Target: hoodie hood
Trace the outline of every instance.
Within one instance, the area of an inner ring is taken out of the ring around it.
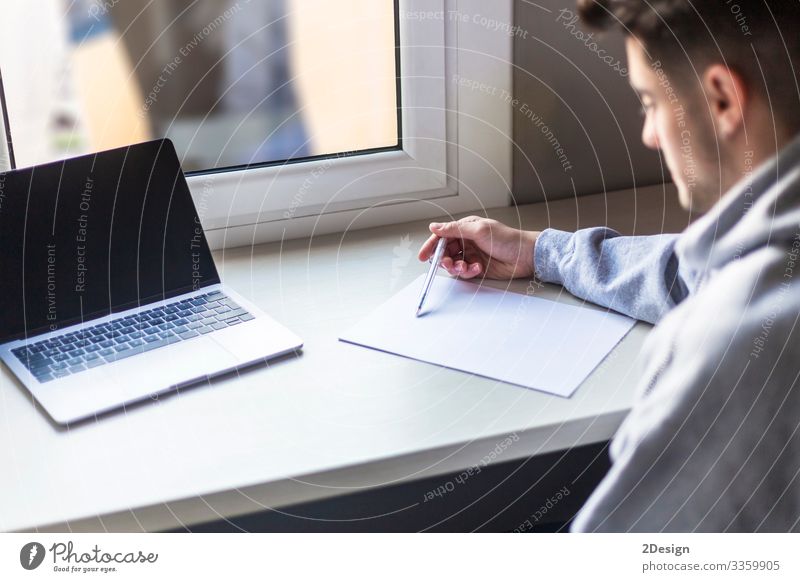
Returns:
[[[689,279],[698,282],[730,262],[766,246],[791,247],[791,241],[800,235],[800,135],[774,157],[760,166],[753,174],[744,178],[726,194],[714,208],[686,229],[676,244],[676,252]]]

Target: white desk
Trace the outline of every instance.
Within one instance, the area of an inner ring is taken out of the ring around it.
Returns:
[[[224,378],[66,430],[52,424],[4,367],[0,376],[0,530],[85,531],[131,531],[168,529],[460,470],[475,465],[506,436],[515,433],[520,438],[495,460],[507,461],[609,439],[629,409],[639,369],[637,354],[649,327],[640,323],[569,400],[341,343],[338,334],[426,269],[414,256],[426,233],[426,221],[222,252],[216,257],[224,280],[305,338],[303,354]],[[491,211],[490,216],[531,229],[551,226],[569,229],[602,224],[637,234],[679,231],[688,219],[674,204],[672,191],[659,187],[603,196]],[[536,289],[539,296],[577,303],[558,288]],[[525,292],[527,281],[512,283],[510,289]]]

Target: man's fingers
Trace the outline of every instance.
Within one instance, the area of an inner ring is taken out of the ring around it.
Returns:
[[[455,260],[450,257],[444,257],[441,262],[440,266],[448,272],[452,276],[464,279],[470,279],[480,275],[483,271],[483,266],[478,262],[471,263],[461,260]]]
[[[456,260],[453,265],[452,274],[453,274],[462,279],[470,279],[478,276],[481,272],[482,268],[479,263],[471,263],[461,260]]]
[[[466,243],[483,235],[487,221],[478,217],[469,217],[461,220],[444,223],[431,223],[429,227],[432,234],[421,247],[418,256],[419,260],[424,261],[429,260],[433,254],[439,239],[444,238],[449,239],[445,251],[441,266],[452,275],[470,278],[478,275],[483,271],[482,264],[473,262],[465,262],[475,258],[466,254],[474,255],[474,252],[468,252],[473,245]]]
[[[451,240],[446,246],[445,255],[455,258],[460,258],[462,254],[462,244],[460,240]]]
[[[438,242],[439,237],[435,235],[431,235],[422,246],[418,254],[419,261],[427,261],[432,255]]]
[[[454,276],[457,274],[454,268],[454,260],[450,257],[444,257],[440,264],[441,268],[445,269],[448,273]]]
[[[478,276],[482,273],[482,265],[479,263],[472,263],[468,265],[468,270],[466,275],[462,276],[464,278],[472,278]]]
[[[434,253],[440,237],[433,235],[427,239],[420,249],[418,255],[419,261],[428,261]],[[447,257],[451,257],[455,260],[463,258],[463,248],[460,240],[451,240],[446,244],[444,256]]]
[[[466,221],[462,220],[445,223],[431,223],[429,228],[432,233],[440,237],[446,238],[465,239],[470,239],[474,236],[476,228],[479,223],[471,221]]]

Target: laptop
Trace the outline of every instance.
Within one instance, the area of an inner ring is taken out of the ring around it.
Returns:
[[[222,284],[173,145],[165,139],[0,174],[0,357],[56,423],[68,424],[302,348],[302,340],[237,293]]]

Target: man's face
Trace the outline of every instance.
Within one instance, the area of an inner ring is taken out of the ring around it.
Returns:
[[[685,209],[701,213],[707,211],[719,197],[720,184],[718,154],[712,125],[701,117],[704,107],[700,94],[689,100],[685,92],[681,93],[657,61],[651,63],[637,39],[628,37],[626,47],[629,67],[630,83],[641,99],[644,112],[643,142],[648,148],[660,150],[678,191],[680,202]]]

